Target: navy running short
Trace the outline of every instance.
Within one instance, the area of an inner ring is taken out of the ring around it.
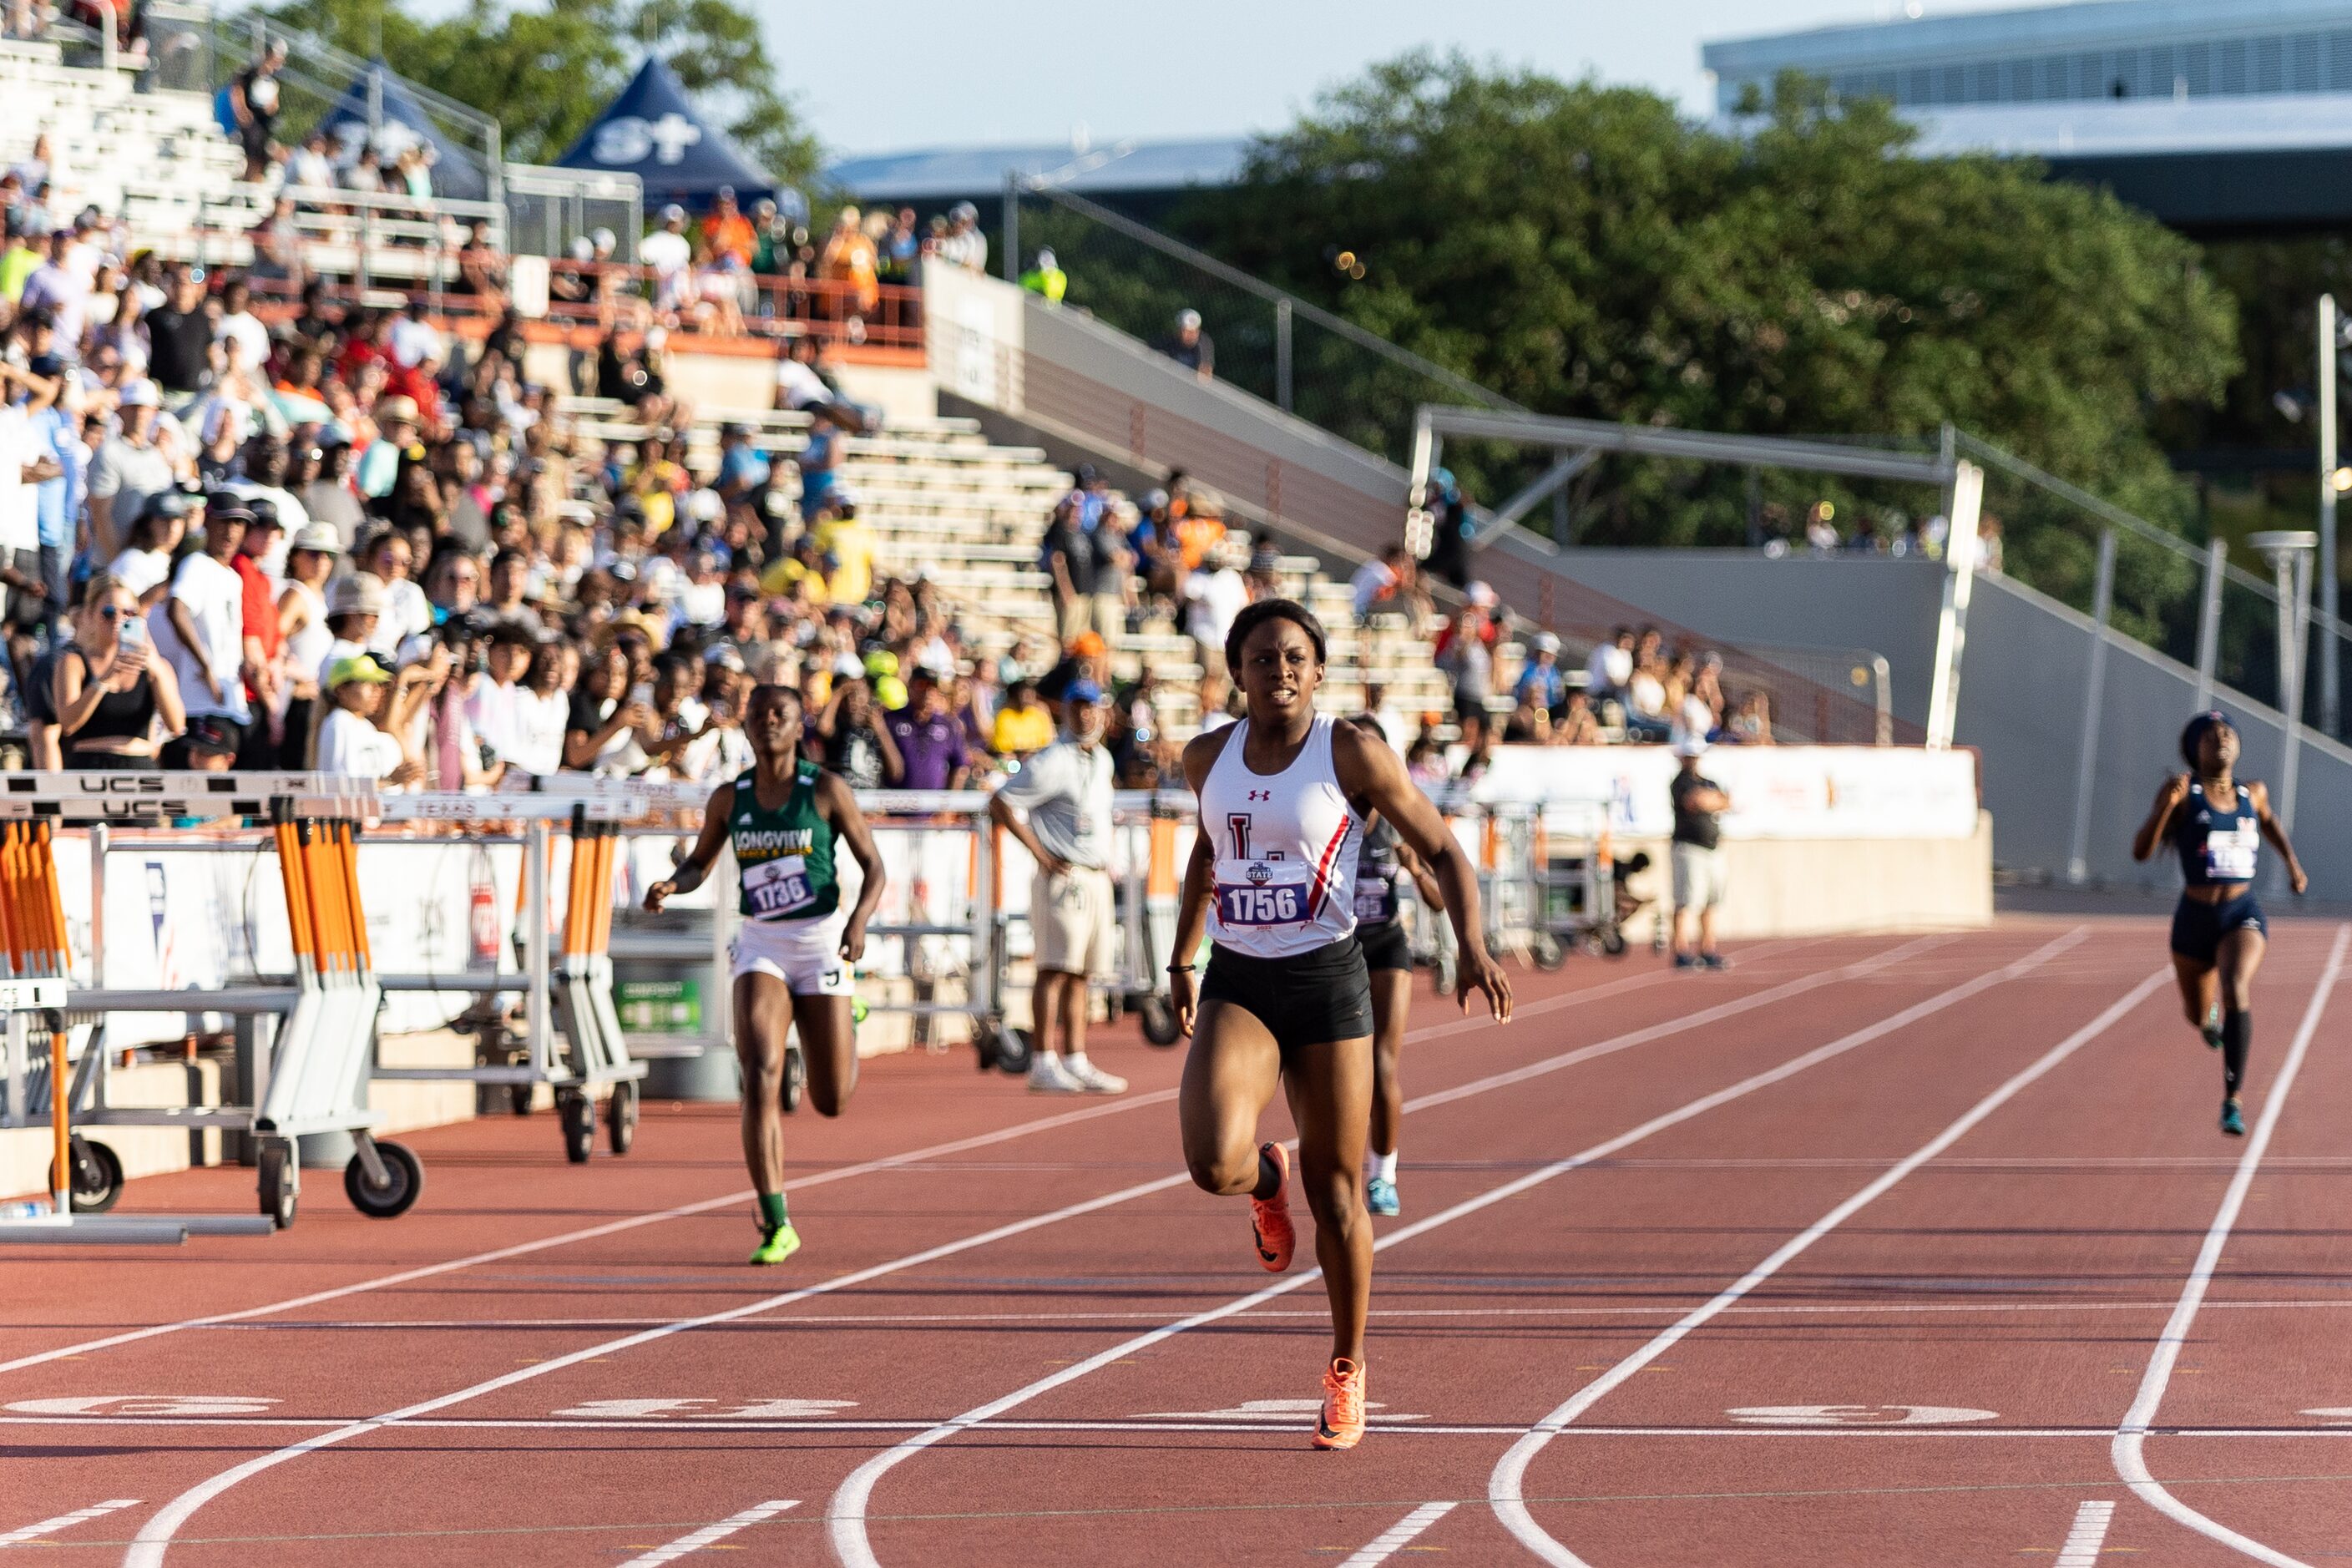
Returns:
[[[1371,971],[1411,971],[1413,966],[1409,939],[1402,922],[1392,921],[1370,924],[1360,923],[1357,931],[1367,968]]]
[[[2214,964],[2221,942],[2234,931],[2249,928],[2267,936],[2266,916],[2252,890],[2219,903],[2206,904],[2183,896],[2177,905],[2171,926],[2169,944],[2172,952],[2205,966]]]
[[[1370,984],[1364,953],[1355,933],[1305,953],[1280,958],[1255,958],[1213,943],[1201,991],[1202,1000],[1218,1000],[1247,1011],[1266,1027],[1286,1057],[1303,1047],[1370,1037],[1374,1030]]]

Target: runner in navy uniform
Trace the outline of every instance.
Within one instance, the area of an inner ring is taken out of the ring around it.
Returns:
[[[1366,1380],[1362,1350],[1373,1244],[1358,1184],[1373,1082],[1371,992],[1351,899],[1362,823],[1376,810],[1430,863],[1454,922],[1462,956],[1461,1005],[1475,986],[1499,1022],[1510,1017],[1509,984],[1485,952],[1474,871],[1394,752],[1355,727],[1316,715],[1312,701],[1326,666],[1327,640],[1318,621],[1298,603],[1273,598],[1245,606],[1234,620],[1223,651],[1246,703],[1245,719],[1188,742],[1182,766],[1200,800],[1199,828],[1187,867],[1171,967],[1178,1020],[1195,1038],[1185,1066],[1179,1106],[1185,1154],[1194,1182],[1212,1194],[1250,1196],[1256,1255],[1269,1271],[1288,1267],[1296,1240],[1287,1208],[1288,1153],[1279,1142],[1259,1142],[1258,1119],[1278,1089],[1286,1090],[1298,1135],[1301,1170],[1334,1324],[1316,1447],[1351,1448],[1363,1435]],[[1215,940],[1206,975],[1196,986],[1193,963],[1205,932]]]
[[[1373,1016],[1374,1079],[1366,1172],[1366,1206],[1376,1216],[1395,1216],[1402,1211],[1395,1177],[1402,1100],[1399,1069],[1402,1046],[1409,1016],[1412,963],[1410,941],[1400,914],[1401,882],[1410,877],[1430,918],[1444,914],[1444,893],[1424,862],[1405,845],[1387,820],[1374,812],[1364,826],[1354,887],[1358,934],[1370,974]],[[1352,721],[1385,745],[1385,733],[1374,717],[1366,713]]]
[[[2240,737],[2222,713],[2213,710],[2192,719],[2181,735],[2180,751],[2192,773],[2168,778],[2132,844],[2134,858],[2147,861],[2168,842],[2179,853],[2186,883],[2171,925],[2170,948],[2187,1016],[2209,1044],[2223,1052],[2225,1092],[2220,1124],[2225,1134],[2244,1133],[2239,1099],[2252,1039],[2251,991],[2266,946],[2266,918],[2252,892],[2262,841],[2267,838],[2284,858],[2292,892],[2303,894],[2308,880],[2284,830],[2271,812],[2265,785],[2238,783],[2231,771],[2240,753]]]

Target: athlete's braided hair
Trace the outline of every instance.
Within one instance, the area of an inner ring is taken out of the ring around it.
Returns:
[[[1241,650],[1250,634],[1261,625],[1272,620],[1287,620],[1299,626],[1311,641],[1318,665],[1328,663],[1328,638],[1320,621],[1305,605],[1286,597],[1259,600],[1245,606],[1236,615],[1225,640],[1224,652],[1229,670],[1237,670],[1242,661]]]
[[[2200,767],[2199,755],[2202,742],[2207,734],[2218,729],[2234,729],[2225,713],[2217,709],[2199,714],[2191,719],[2184,728],[2179,740],[2180,753],[2186,764],[2193,773]]]

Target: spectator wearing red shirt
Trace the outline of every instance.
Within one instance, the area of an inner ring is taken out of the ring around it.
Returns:
[[[283,522],[273,501],[257,499],[246,502],[253,518],[230,564],[241,581],[245,650],[249,671],[245,685],[254,721],[247,728],[236,763],[238,768],[266,772],[278,766],[278,747],[271,733],[271,717],[278,710],[284,642],[278,605],[279,585],[264,563],[278,552],[284,535]]]
[[[442,425],[443,401],[438,379],[442,365],[439,350],[427,347],[414,366],[391,365],[385,383],[386,395],[411,398],[415,404],[422,427],[427,431],[438,430]]]
[[[338,362],[340,376],[348,384],[356,385],[361,373],[367,365],[379,363],[390,367],[393,362],[390,344],[394,318],[392,312],[383,312],[369,318],[363,326],[352,333]]]

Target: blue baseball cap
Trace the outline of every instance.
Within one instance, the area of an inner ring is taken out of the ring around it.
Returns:
[[[1100,687],[1091,680],[1081,679],[1070,682],[1061,694],[1061,700],[1066,702],[1089,705],[1100,702],[1105,695]]]

